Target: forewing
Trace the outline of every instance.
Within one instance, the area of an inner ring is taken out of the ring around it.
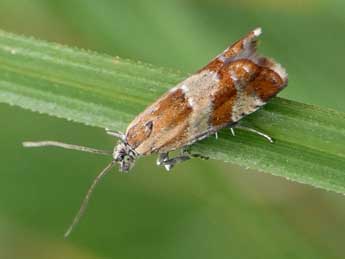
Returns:
[[[144,155],[156,152],[165,147],[167,147],[183,138],[188,126],[188,118],[192,111],[192,109],[189,104],[182,89],[174,89],[164,95],[140,114],[137,117],[129,126],[126,133],[126,138],[129,145],[141,155]]]
[[[217,72],[219,79],[219,86],[212,95],[213,103],[213,111],[210,117],[210,123],[215,129],[219,129],[237,122],[245,116],[257,110],[284,88],[287,84],[287,75],[284,69],[276,62],[268,58],[260,56],[256,53],[257,42],[257,38],[261,33],[261,29],[259,28],[252,31],[246,36],[232,45],[208,64],[207,66],[200,70],[200,72],[207,71],[213,71]]]
[[[257,36],[261,34],[261,29],[256,29],[224,51],[203,68],[176,86],[150,106],[129,125],[126,133],[127,143],[140,154],[144,155],[156,152],[167,152],[190,144],[209,135],[226,126],[235,123],[245,116],[257,110],[287,85],[287,74],[281,66],[272,60],[257,55],[256,50]]]
[[[198,71],[199,72],[207,70],[218,71],[231,61],[242,58],[246,58],[256,53],[257,43],[257,37],[262,33],[261,28],[257,28],[249,33],[244,37],[231,45],[227,48],[220,54],[212,60],[205,66]]]
[[[245,116],[257,110],[268,102],[273,97],[285,87],[287,83],[287,79],[285,76],[281,76],[280,72],[283,72],[282,68],[274,62],[264,57],[259,57],[255,56],[244,59],[240,59],[233,61],[222,67],[219,73],[220,80],[219,87],[213,97],[213,111],[210,117],[210,123],[214,127],[218,129],[237,122]]]

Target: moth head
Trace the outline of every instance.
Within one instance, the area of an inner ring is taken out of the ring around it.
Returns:
[[[120,171],[124,172],[128,172],[133,166],[137,155],[135,151],[130,147],[130,145],[125,142],[120,141],[118,145],[114,148],[113,155],[113,157],[114,161],[118,163]]]

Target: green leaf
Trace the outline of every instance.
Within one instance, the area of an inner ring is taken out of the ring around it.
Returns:
[[[123,131],[134,117],[161,94],[186,76],[172,71],[137,62],[66,47],[0,31],[0,102],[2,102],[93,126],[110,128]],[[238,130],[236,137],[231,136],[229,130],[221,130],[218,139],[211,137],[193,146],[193,150],[209,157],[280,176],[296,181],[345,194],[345,114],[336,111],[276,98],[263,109],[244,119],[244,123],[266,132],[277,141],[272,145],[256,135]]]

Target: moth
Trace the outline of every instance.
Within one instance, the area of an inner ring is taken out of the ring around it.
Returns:
[[[258,36],[262,33],[261,28],[257,28],[219,54],[205,66],[174,87],[149,106],[130,123],[125,133],[107,130],[107,133],[119,139],[118,145],[114,147],[113,153],[106,151],[52,141],[32,142],[23,142],[25,147],[55,146],[100,154],[112,155],[112,160],[108,166],[99,173],[88,190],[81,207],[65,236],[68,236],[73,227],[79,220],[85,209],[92,192],[97,183],[115,164],[119,164],[119,170],[126,172],[132,168],[137,158],[155,153],[158,154],[157,164],[164,166],[168,171],[175,165],[198,155],[188,151],[188,147],[194,143],[218,132],[222,128],[229,128],[234,136],[234,128],[238,128],[258,134],[273,142],[269,136],[257,130],[239,125],[238,123],[243,117],[256,111],[266,104],[271,98],[275,96],[286,86],[288,81],[286,70],[272,59],[257,54],[256,49]],[[169,157],[169,152],[178,149],[183,150],[179,156]]]

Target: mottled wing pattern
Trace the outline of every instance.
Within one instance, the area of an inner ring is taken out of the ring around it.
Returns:
[[[258,28],[228,48],[200,71],[209,70],[218,72],[220,82],[219,86],[212,96],[213,100],[213,112],[210,118],[210,124],[214,127],[219,129],[233,123],[235,123],[245,116],[257,110],[284,88],[287,84],[287,75],[284,69],[276,62],[268,58],[260,56],[256,53],[257,38],[261,33],[261,29]],[[217,65],[222,60],[223,66]]]
[[[192,107],[190,106],[182,89],[176,89],[165,94],[143,112],[137,116],[135,120],[128,126],[126,134],[127,143],[140,155],[144,155],[159,151],[163,147],[173,145],[174,142],[181,140],[185,138],[183,134],[188,127],[188,119],[192,111]]]
[[[228,48],[203,68],[176,86],[150,106],[133,121],[129,126],[126,133],[127,143],[141,155],[145,155],[156,152],[167,152],[190,144],[209,135],[226,126],[235,123],[245,116],[257,110],[287,85],[287,75],[281,66],[268,58],[259,56],[256,52],[257,37],[261,34],[261,29],[256,29]]]

